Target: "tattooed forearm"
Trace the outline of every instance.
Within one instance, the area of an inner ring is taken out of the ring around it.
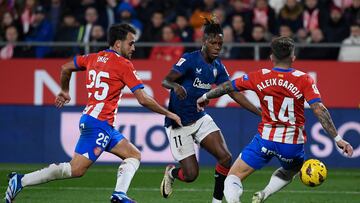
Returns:
[[[318,119],[322,126],[326,131],[328,133],[333,137],[334,137],[338,134],[337,133],[336,129],[329,112],[325,106],[321,103],[315,103],[311,105],[311,107],[313,110]]]
[[[179,84],[175,82],[169,81],[166,77],[162,82],[162,86],[168,89],[175,89],[178,85],[179,87]]]
[[[233,87],[232,86],[231,81],[228,81],[215,88],[211,90],[207,93],[206,94],[207,98],[210,99],[217,98],[225,94],[227,94],[234,91]]]

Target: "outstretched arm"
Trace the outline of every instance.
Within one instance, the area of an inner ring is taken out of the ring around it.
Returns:
[[[246,98],[243,94],[239,92],[234,91],[229,93],[228,93],[231,98],[241,106],[248,110],[249,111],[261,117],[262,112]]]
[[[339,148],[341,148],[345,154],[346,153],[349,157],[351,157],[353,153],[353,149],[351,145],[346,141],[341,138],[338,134],[329,112],[325,106],[320,102],[316,102],[310,105],[310,106],[314,113],[317,117],[322,126],[328,134],[330,134],[334,139]]]
[[[160,105],[151,97],[148,94],[147,95],[143,89],[139,89],[135,90],[134,94],[140,104],[145,107],[149,109],[154,112],[162,114],[169,118],[173,120],[180,126],[182,126],[180,117],[173,113],[169,111]]]
[[[65,104],[69,103],[71,99],[69,93],[69,85],[72,73],[72,72],[81,70],[83,69],[76,68],[74,62],[72,61],[70,61],[62,65],[60,81],[61,81],[61,90],[59,94],[57,96],[55,100],[55,104],[57,108],[60,108]]]
[[[168,89],[173,89],[179,99],[185,99],[187,95],[185,88],[176,82],[174,81],[177,81],[182,76],[181,73],[177,72],[173,70],[171,70],[169,74],[166,76],[162,82],[162,86]]]

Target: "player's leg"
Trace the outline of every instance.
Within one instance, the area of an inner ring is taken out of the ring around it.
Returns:
[[[231,154],[228,149],[224,140],[223,136],[219,130],[218,130],[214,132],[212,132],[202,139],[201,144],[200,142],[201,146],[205,149],[217,159],[217,163],[215,169],[215,182],[213,194],[213,198],[212,202],[215,203],[220,203],[223,198],[224,182],[230,168],[232,160]]]
[[[256,170],[260,169],[266,164],[270,161],[273,155],[271,153],[267,153],[262,151],[263,148],[270,148],[263,141],[259,135],[256,135],[253,139],[244,149],[235,162],[231,168],[227,177],[224,184],[224,195],[227,202],[235,203],[240,202],[240,198],[243,192],[242,181]]]
[[[161,183],[160,190],[163,197],[166,198],[170,196],[172,192],[172,186],[175,179],[185,182],[192,182],[197,178],[199,170],[197,160],[195,154],[193,137],[191,132],[196,131],[191,127],[185,127],[173,129],[171,127],[166,129],[169,141],[172,154],[175,160],[179,161],[181,167],[176,167],[173,165],[168,165],[165,170],[164,177]]]
[[[141,158],[141,154],[139,150],[131,143],[121,135],[118,131],[114,130],[113,133],[112,139],[109,144],[108,148],[106,150],[122,159],[124,161],[120,165],[117,172],[117,176],[116,185],[113,193],[110,198],[112,202],[116,203],[117,202],[132,202],[131,198],[128,198],[126,194],[129,188],[131,182],[135,174],[139,167]]]
[[[259,203],[265,201],[268,197],[277,192],[289,184],[300,170],[304,159],[304,150],[302,144],[291,144],[275,143],[278,155],[277,157],[282,157],[279,160],[282,167],[281,167],[274,171],[267,186],[261,191],[256,192],[253,197],[253,203]]]

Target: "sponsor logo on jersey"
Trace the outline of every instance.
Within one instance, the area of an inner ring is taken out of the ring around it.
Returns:
[[[203,83],[199,78],[195,78],[194,83],[193,81],[193,86],[201,89],[211,89],[211,84],[207,83]]]
[[[97,62],[107,63],[105,62],[107,62],[109,58],[108,58],[104,56],[100,56],[97,58]]]

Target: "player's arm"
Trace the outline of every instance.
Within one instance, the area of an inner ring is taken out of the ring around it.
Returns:
[[[160,105],[151,97],[148,94],[147,95],[143,89],[138,89],[133,92],[133,93],[140,104],[145,107],[149,109],[154,112],[162,114],[171,119],[175,121],[178,125],[182,126],[180,117],[173,113],[169,111]]]
[[[262,112],[245,97],[242,93],[235,91],[228,93],[228,95],[236,102],[241,106],[251,112],[261,117]]]
[[[204,109],[204,108],[208,102],[208,100],[220,97],[225,94],[228,94],[235,91],[231,81],[226,81],[215,88],[204,94],[203,95],[202,97],[198,98],[197,103],[197,107],[198,111],[203,111]]]
[[[182,76],[182,74],[181,73],[174,70],[171,70],[169,74],[166,76],[162,82],[162,86],[166,88],[174,91],[180,100],[185,99],[187,95],[186,89],[175,81],[179,80]]]
[[[65,104],[69,103],[69,102],[71,99],[69,93],[69,85],[72,73],[72,72],[77,71],[84,70],[75,66],[75,65],[74,61],[70,61],[62,65],[61,72],[60,80],[61,82],[61,90],[59,94],[57,96],[55,100],[55,103],[56,107],[60,108]]]
[[[339,148],[341,148],[345,154],[346,153],[350,158],[352,156],[353,152],[353,148],[347,141],[343,140],[341,136],[337,134],[337,131],[334,124],[330,114],[326,107],[320,102],[316,102],[310,105],[311,108],[321,124],[325,131],[332,136]]]

